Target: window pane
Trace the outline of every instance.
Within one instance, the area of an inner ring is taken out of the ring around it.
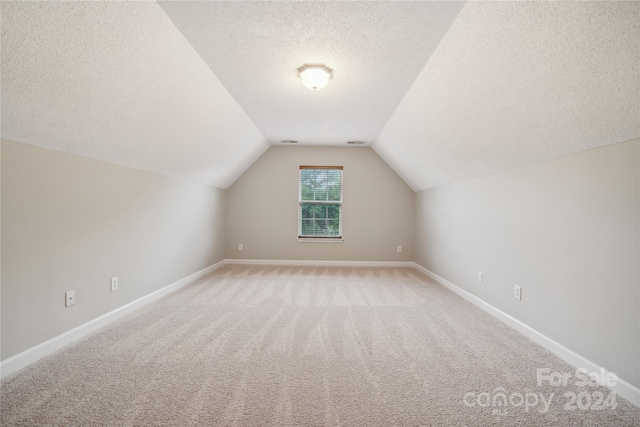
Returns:
[[[301,235],[312,235],[313,233],[313,221],[311,220],[303,220],[302,222],[302,226]]]
[[[317,169],[300,167],[300,183],[299,195],[300,199],[299,214],[299,230],[300,236],[341,236],[341,223],[342,181],[342,169]]]
[[[341,185],[342,171],[336,170],[329,170],[326,185],[327,183],[327,200],[334,201],[341,201]]]
[[[336,204],[301,203],[300,208],[300,235],[329,236],[340,236],[340,206]]]
[[[325,235],[326,233],[326,221],[322,220],[315,220],[314,223],[314,234],[317,235]]]
[[[311,212],[312,207],[313,205],[307,203],[303,203],[301,206],[301,219],[312,218],[313,216]]]
[[[327,212],[328,210],[327,218],[334,219],[338,219],[340,214],[340,206],[338,205],[330,204],[332,205],[327,205]]]
[[[302,169],[300,176],[300,201],[341,201],[342,174],[342,170],[306,169]]]
[[[339,235],[339,220],[329,220],[328,223],[328,227],[327,234],[332,235]]]

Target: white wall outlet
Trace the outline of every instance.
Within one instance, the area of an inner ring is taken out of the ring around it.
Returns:
[[[402,251],[402,246],[397,246],[397,253],[401,253]]]
[[[483,273],[482,271],[478,271],[478,282],[482,283],[483,281]]]
[[[119,282],[118,277],[112,277],[110,283],[110,291],[113,292],[118,290]]]
[[[68,291],[66,292],[65,293],[65,307],[67,307],[71,306],[75,304],[75,291]]]
[[[515,285],[514,290],[514,298],[518,300],[521,300],[522,298],[522,293],[521,286]]]
[[[239,243],[237,246],[237,250],[240,251],[244,250],[243,249],[243,244]]]

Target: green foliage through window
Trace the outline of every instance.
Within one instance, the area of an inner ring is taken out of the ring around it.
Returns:
[[[341,237],[342,207],[342,167],[331,167],[321,168],[300,166],[299,212],[299,237]]]

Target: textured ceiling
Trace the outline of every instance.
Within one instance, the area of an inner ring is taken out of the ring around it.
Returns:
[[[262,132],[271,142],[278,143],[282,140],[297,140],[301,144],[342,144],[354,140],[373,142],[463,6],[461,2],[206,2],[162,1],[160,5]],[[305,63],[325,63],[333,69],[334,77],[327,88],[315,93],[302,86],[295,69]]]
[[[374,144],[374,148],[414,190],[430,188],[509,169],[539,161],[640,137],[640,2],[552,2],[473,2],[467,3]]]
[[[2,2],[2,138],[16,141],[226,188],[257,158],[269,147],[268,142],[158,5],[153,2],[99,2]]]
[[[299,140],[301,144],[343,144],[349,140],[365,140],[416,190],[431,188],[625,140],[640,137],[640,2],[161,2],[2,2],[2,138],[227,188],[269,145],[268,141]],[[304,63],[325,62],[334,69],[334,78],[326,89],[315,93],[303,87],[296,75],[296,68]]]

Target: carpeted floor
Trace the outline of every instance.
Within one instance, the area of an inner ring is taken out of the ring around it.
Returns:
[[[640,425],[640,410],[618,396],[615,401],[607,388],[575,386],[575,369],[531,341],[411,268],[372,268],[241,266],[228,265],[2,381],[1,395],[1,426],[83,425],[206,426],[315,426],[326,425],[365,426],[583,426]],[[551,386],[547,380],[537,385],[536,368],[548,368],[550,373],[571,373],[567,386]]]

